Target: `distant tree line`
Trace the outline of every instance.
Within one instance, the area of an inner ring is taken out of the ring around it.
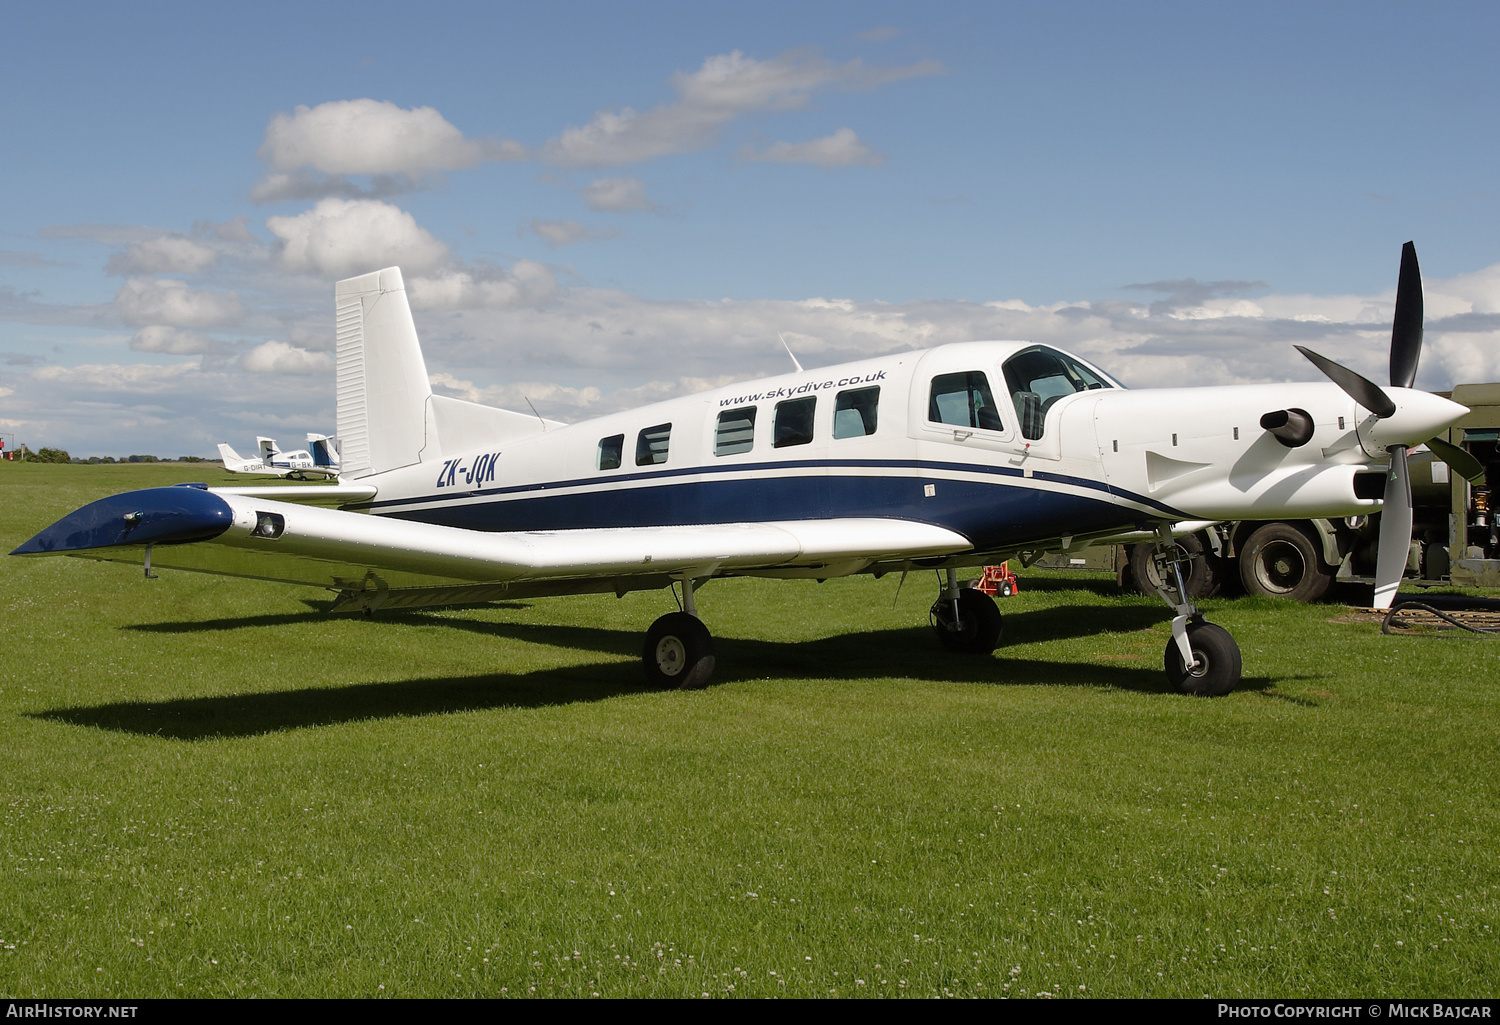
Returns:
[[[158,463],[165,462],[199,463],[216,461],[197,456],[179,456],[174,460],[147,454],[135,454],[119,458],[108,456],[94,456],[86,459],[70,457],[67,451],[55,448],[45,447],[34,451],[23,446],[19,450],[23,459],[30,462],[72,464]]]
[[[137,454],[117,459],[109,456],[102,457],[96,456],[85,459],[77,458],[69,460],[63,460],[79,464],[149,463],[170,462],[199,463],[213,461],[203,457],[193,456],[179,456],[175,460],[147,454]]]

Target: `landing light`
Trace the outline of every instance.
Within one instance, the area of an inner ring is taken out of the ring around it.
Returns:
[[[279,538],[283,534],[285,527],[284,517],[278,513],[257,512],[257,522],[252,534],[256,536],[271,539]]]

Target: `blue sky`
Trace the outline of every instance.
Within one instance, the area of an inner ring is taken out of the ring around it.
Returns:
[[[575,4],[55,5],[9,8],[0,47],[6,215],[0,223],[0,433],[85,454],[202,454],[270,432],[289,443],[332,424],[332,281],[397,262],[408,278],[435,386],[451,394],[571,419],[784,368],[780,330],[808,366],[970,337],[1033,337],[1084,353],[1134,385],[1317,378],[1290,345],[1305,342],[1380,377],[1400,243],[1416,239],[1429,289],[1429,345],[1419,384],[1500,378],[1500,188],[1496,182],[1499,8],[1483,4],[866,4]]]

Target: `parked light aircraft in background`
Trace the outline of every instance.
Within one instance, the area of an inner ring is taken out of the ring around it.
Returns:
[[[334,440],[326,435],[308,433],[309,450],[285,452],[278,451],[275,440],[258,436],[259,458],[243,458],[225,442],[218,446],[225,470],[236,473],[304,479],[310,476],[337,477],[339,473],[340,459]]]
[[[1212,521],[1367,514],[1385,508],[1377,596],[1389,605],[1404,564],[1412,524],[1406,448],[1430,440],[1466,411],[1447,399],[1412,389],[1422,337],[1421,284],[1410,243],[1403,252],[1388,389],[1303,349],[1333,382],[1127,390],[1101,369],[1055,348],[1016,341],[954,344],[749,382],[567,426],[432,393],[399,269],[378,271],[337,284],[337,430],[344,460],[339,484],[296,488],[175,486],[114,495],[73,512],[15,550],[16,555],[62,554],[269,579],[321,586],[339,594],[332,610],[372,612],[509,598],[681,587],[681,610],[662,616],[646,633],[642,659],[648,677],[661,684],[703,686],[714,668],[712,637],[697,615],[694,593],[705,581],[737,574],[800,579],[937,569],[942,588],[929,617],[942,645],[958,653],[989,653],[999,642],[1002,618],[992,598],[958,583],[958,569],[1118,538],[1155,538],[1173,632],[1165,653],[1167,676],[1184,693],[1223,694],[1239,681],[1242,657],[1234,640],[1184,599],[1172,536]]]

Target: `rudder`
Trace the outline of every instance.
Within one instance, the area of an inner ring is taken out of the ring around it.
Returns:
[[[344,477],[358,478],[419,462],[425,442],[426,406],[431,389],[399,267],[393,267],[336,283],[336,428]]]

